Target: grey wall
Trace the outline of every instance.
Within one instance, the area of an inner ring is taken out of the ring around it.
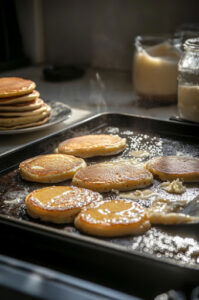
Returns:
[[[163,33],[172,32],[179,24],[187,22],[199,22],[198,12],[199,10],[199,0],[138,0],[43,0],[43,18],[45,61],[51,63],[78,63],[89,64],[95,67],[110,69],[126,70],[131,69],[132,51],[133,38],[138,34]],[[20,0],[21,3],[26,0]]]

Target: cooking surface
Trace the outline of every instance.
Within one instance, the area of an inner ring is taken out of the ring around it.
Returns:
[[[110,161],[118,159],[133,159],[132,150],[146,150],[150,155],[146,158],[139,158],[140,161],[145,161],[153,157],[161,155],[191,155],[195,157],[199,156],[198,140],[188,137],[172,135],[168,125],[168,132],[160,133],[157,126],[157,130],[151,129],[145,124],[144,120],[140,120],[129,122],[132,119],[123,117],[113,118],[98,117],[94,123],[89,122],[67,131],[57,139],[52,139],[47,152],[51,153],[56,146],[58,142],[70,137],[91,133],[99,133],[118,134],[122,137],[127,138],[128,148],[121,154],[108,157],[86,159],[88,164],[105,161]],[[195,233],[190,230],[184,230],[179,226],[154,226],[142,236],[104,239],[107,241],[124,247],[127,251],[132,252],[135,250],[144,253],[154,255],[159,258],[165,258],[172,261],[197,266],[199,259],[199,238]],[[27,215],[24,203],[25,196],[31,191],[51,184],[44,184],[32,183],[22,180],[17,169],[6,174],[1,176],[0,181],[0,210],[1,214],[15,217],[19,219],[23,219],[35,223],[44,224],[52,228],[56,228],[62,232],[72,232],[78,235],[81,234],[71,225],[58,225],[46,224],[31,218]],[[163,190],[159,186],[160,182],[156,179],[153,185],[149,188],[163,197],[173,200],[178,200],[182,199],[191,200],[199,193],[199,184],[185,184],[187,189],[185,193],[178,195],[170,194]],[[102,194],[107,198],[119,197],[117,192]],[[146,206],[150,206],[150,200],[139,200],[140,203]],[[65,181],[58,185],[68,185],[71,181]],[[29,158],[35,155],[32,149]]]

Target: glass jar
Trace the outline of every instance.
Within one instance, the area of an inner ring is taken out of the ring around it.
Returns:
[[[179,62],[178,69],[178,109],[180,117],[190,121],[199,122],[199,38],[192,39],[188,39],[184,44],[184,53],[182,57]]]
[[[134,88],[139,97],[146,100],[151,100],[155,101],[159,103],[167,104],[168,103],[177,102],[177,86],[178,62],[181,55],[181,51],[177,48],[175,44],[175,40],[167,37],[161,36],[138,36],[135,40],[135,50],[133,62],[133,76]]]
[[[199,35],[199,24],[197,23],[184,23],[186,24],[181,24],[176,30],[174,34],[175,38],[179,40],[179,44],[182,51],[183,51],[183,45],[186,40],[192,38],[197,38]]]

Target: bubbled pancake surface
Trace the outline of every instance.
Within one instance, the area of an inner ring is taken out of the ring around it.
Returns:
[[[20,173],[23,179],[30,181],[37,182],[53,183],[60,182],[72,178],[75,173],[81,168],[86,166],[85,160],[70,155],[60,154],[48,154],[46,155],[42,155],[31,158],[24,161],[20,163],[19,167]]]
[[[87,158],[85,157],[102,156],[116,154],[124,150],[126,146],[126,139],[122,138],[117,135],[98,134],[100,135],[91,135],[81,136],[69,139],[65,141],[64,141],[58,145],[58,151],[61,153],[71,154],[80,157]]]
[[[129,200],[109,200],[107,201],[101,201],[92,203],[88,206],[82,209],[78,215],[75,220],[75,226],[80,230],[84,232],[92,235],[101,236],[109,236],[109,237],[126,235],[133,234],[139,234],[143,233],[150,228],[150,223],[145,209],[137,203]]]
[[[5,105],[12,104],[25,103],[30,102],[36,99],[40,96],[40,93],[38,91],[34,90],[29,94],[24,95],[20,96],[16,96],[7,98],[3,99],[5,98],[0,98],[0,108]]]
[[[24,78],[14,77],[1,77],[0,80],[0,98],[3,98],[15,96],[22,95],[30,93],[34,90],[36,86],[34,82],[30,80],[22,79]]]
[[[98,163],[100,164],[91,165],[83,169],[78,171],[73,178],[73,184],[82,187],[89,188],[96,191],[103,192],[107,192],[113,189],[123,191],[147,186],[151,184],[153,180],[152,174],[142,165],[134,165],[128,162],[122,161],[114,161],[116,162]]]
[[[80,209],[93,201],[97,201],[102,200],[102,196],[98,193],[93,192],[89,190],[75,187],[63,186],[52,186],[50,187],[46,187],[32,192],[26,196],[25,202],[28,214],[35,218],[39,218],[44,221],[48,221],[56,223],[68,223],[72,221],[77,213],[79,213]]]
[[[162,180],[171,180],[179,178],[186,182],[199,181],[199,160],[198,158],[181,156],[164,156],[160,157],[157,157],[148,162],[146,166],[148,170],[158,177]]]
[[[42,99],[38,98],[37,99],[27,102],[11,104],[7,105],[0,105],[0,112],[16,112],[31,111],[39,108],[43,105],[44,101]]]

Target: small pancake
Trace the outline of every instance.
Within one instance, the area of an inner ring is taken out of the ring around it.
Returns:
[[[19,125],[15,126],[7,127],[1,127],[0,125],[0,130],[13,130],[17,129],[28,128],[42,125],[46,123],[47,123],[50,118],[50,115],[38,121],[26,124]]]
[[[5,105],[11,104],[24,103],[30,102],[36,99],[40,96],[40,93],[38,91],[34,90],[29,94],[28,94],[21,96],[16,97],[18,96],[16,96],[3,99],[4,98],[0,98],[0,108]]]
[[[51,110],[50,106],[44,103],[43,106],[44,110],[43,111],[36,114],[29,115],[16,117],[7,117],[9,118],[3,117],[1,115],[0,120],[0,127],[14,127],[18,125],[22,125],[31,123],[39,121],[50,115]]]
[[[12,104],[8,105],[0,106],[0,113],[3,112],[18,112],[31,111],[39,108],[43,105],[44,101],[42,99],[38,98],[34,100],[29,102],[23,103],[19,103],[11,105]]]
[[[102,196],[98,193],[93,192],[89,190],[75,187],[63,186],[53,186],[49,187],[46,187],[32,192],[26,196],[25,202],[28,214],[34,218],[39,218],[44,221],[49,221],[55,223],[69,223],[73,221],[75,217],[80,211],[82,207],[89,204],[93,201],[97,201],[102,200]]]
[[[73,178],[73,184],[82,187],[88,188],[95,191],[102,192],[107,192],[113,190],[111,189],[122,191],[135,189],[144,187],[148,186],[152,183],[153,179],[152,174],[141,165],[134,165],[128,162],[122,161],[117,161],[115,162],[101,163],[89,166],[85,168],[78,171]]]
[[[21,110],[23,111],[8,111],[10,112],[4,111],[0,111],[0,117],[19,117],[23,116],[23,117],[27,116],[31,116],[40,114],[48,109],[47,108],[47,107],[45,103],[43,103],[43,104],[39,106],[41,107],[31,110],[25,111]]]
[[[4,98],[22,95],[31,93],[34,89],[35,89],[36,85],[33,81],[17,77],[1,77],[0,80],[0,98]]]
[[[119,153],[125,149],[126,147],[126,139],[122,138],[117,135],[112,135],[100,134],[98,135],[91,135],[81,136],[69,139],[64,141],[58,145],[58,151],[61,153],[69,154],[84,158],[92,157],[97,156],[106,156],[115,154]]]
[[[163,181],[166,180],[170,180],[170,181],[178,178],[184,181],[185,182],[198,182],[199,180],[199,158],[190,157],[176,156],[164,156],[160,157],[157,157],[148,162],[146,166],[148,170],[158,177]]]
[[[121,236],[134,234],[142,234],[150,228],[150,223],[145,209],[137,203],[129,200],[110,200],[106,201],[101,201],[92,203],[88,206],[82,209],[75,219],[75,226],[81,231],[88,234],[96,236],[112,237],[117,236]]]
[[[19,168],[20,173],[23,179],[28,181],[48,183],[54,183],[63,181],[72,178],[77,171],[81,168],[86,167],[86,163],[83,159],[68,155],[62,154],[49,154],[45,155],[42,155],[31,158],[24,161],[20,163]]]

